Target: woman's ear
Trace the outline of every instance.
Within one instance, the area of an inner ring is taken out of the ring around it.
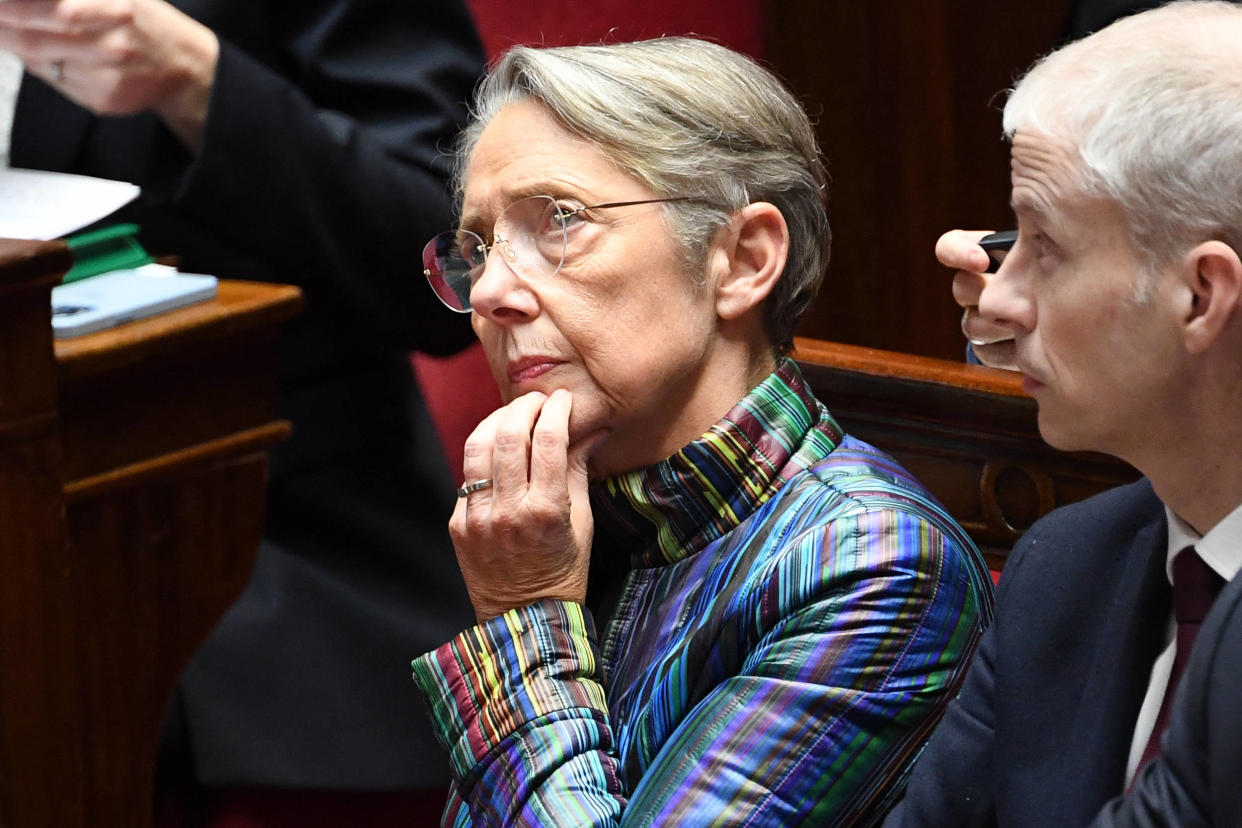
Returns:
[[[1217,342],[1233,321],[1242,303],[1242,261],[1232,247],[1220,241],[1209,241],[1198,245],[1188,254],[1183,274],[1185,285],[1181,295],[1186,296],[1186,305],[1183,310],[1183,333],[1186,349],[1193,353],[1204,352]]]
[[[710,272],[714,276],[717,315],[723,319],[735,319],[760,306],[773,289],[784,268],[789,248],[789,233],[784,217],[775,205],[765,202],[757,202],[748,205],[735,213],[729,224],[718,233],[709,256]]]

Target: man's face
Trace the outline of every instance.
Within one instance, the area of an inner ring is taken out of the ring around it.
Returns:
[[[1157,275],[1146,300],[1137,299],[1139,283],[1148,277],[1130,239],[1120,207],[1112,200],[1084,195],[1077,180],[1078,158],[1069,143],[1043,134],[1017,132],[1011,154],[1012,202],[1019,229],[1019,240],[980,297],[979,310],[987,318],[1014,330],[1017,366],[1023,375],[1023,386],[1039,403],[1039,428],[1046,442],[1061,449],[1101,451],[1128,459],[1153,442],[1152,429],[1175,405],[1175,381],[1181,357],[1174,307],[1169,295],[1170,279]]]

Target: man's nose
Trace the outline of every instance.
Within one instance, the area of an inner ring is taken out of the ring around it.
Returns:
[[[1029,331],[1033,328],[1035,320],[1035,306],[1027,288],[1027,281],[1020,257],[1015,250],[1007,255],[997,271],[989,275],[978,301],[978,310],[982,317],[990,322],[1015,330]]]

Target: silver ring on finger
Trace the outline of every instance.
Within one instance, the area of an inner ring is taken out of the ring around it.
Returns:
[[[466,497],[473,492],[489,488],[492,486],[492,480],[489,478],[484,478],[466,484],[456,490],[456,494],[458,498]]]

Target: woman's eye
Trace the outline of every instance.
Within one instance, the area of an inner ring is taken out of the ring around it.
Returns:
[[[551,218],[554,225],[561,229],[566,229],[581,221],[581,216],[582,208],[568,205],[557,204],[552,214]]]

